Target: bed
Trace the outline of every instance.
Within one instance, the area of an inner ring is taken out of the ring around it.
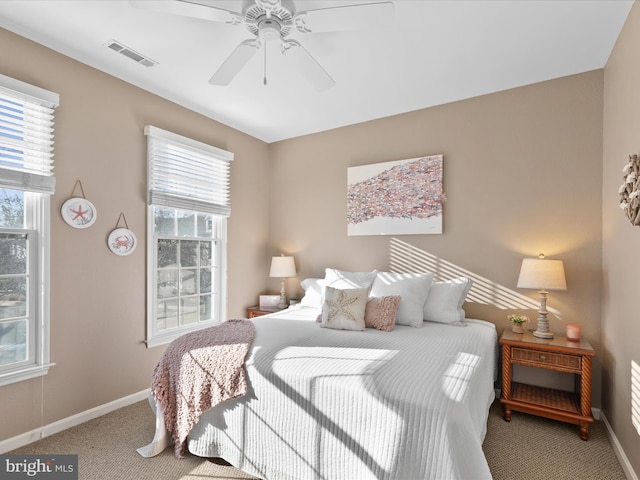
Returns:
[[[461,308],[470,284],[442,290],[431,277],[414,291],[431,290],[432,300],[442,293],[435,308],[452,315],[445,321],[424,321],[427,311],[426,298],[420,293],[412,306],[411,284],[395,281],[376,293],[399,293],[403,295],[379,295],[385,298],[402,297],[392,328],[333,328],[327,324],[328,276],[317,282],[317,298],[309,285],[302,303],[277,313],[255,318],[255,338],[245,363],[248,391],[243,397],[221,403],[203,414],[189,434],[188,450],[196,456],[222,458],[243,471],[267,480],[340,479],[492,479],[482,448],[489,408],[494,399],[494,382],[496,378],[497,338],[495,326],[485,321],[465,318]],[[420,325],[403,324],[409,307],[420,308]],[[334,283],[337,292],[350,291],[355,285]],[[377,291],[368,280],[365,284],[368,298]]]

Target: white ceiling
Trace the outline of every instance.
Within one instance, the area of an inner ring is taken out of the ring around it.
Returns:
[[[312,133],[604,67],[630,9],[633,0],[468,0],[395,0],[395,19],[382,30],[302,34],[294,32],[288,37],[298,40],[337,82],[331,90],[316,92],[272,45],[267,50],[267,86],[263,86],[263,54],[255,55],[228,87],[215,86],[207,83],[218,67],[240,42],[253,36],[243,27],[134,8],[127,0],[1,0],[0,5],[0,26],[269,143]],[[105,47],[112,38],[159,63],[151,68],[145,67]],[[298,11],[371,2],[378,0],[297,0]],[[211,1],[212,5],[241,12],[242,1]]]

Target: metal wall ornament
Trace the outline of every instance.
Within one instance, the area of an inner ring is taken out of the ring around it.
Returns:
[[[629,161],[623,168],[623,173],[624,183],[619,187],[620,201],[620,207],[624,212],[632,225],[636,226],[640,225],[640,160],[637,154],[629,155]]]
[[[66,223],[72,227],[82,229],[90,227],[95,221],[97,217],[97,211],[95,207],[90,201],[86,199],[83,187],[81,181],[77,180],[71,193],[71,197],[62,204],[61,211],[61,216]],[[75,197],[75,190],[79,187],[82,195],[81,197]]]
[[[116,228],[111,232],[107,240],[108,247],[115,255],[124,256],[128,255],[134,251],[137,244],[137,239],[134,233],[130,230],[129,230],[126,218],[122,212],[120,215],[116,224]],[[120,222],[122,219],[126,228],[120,227]]]

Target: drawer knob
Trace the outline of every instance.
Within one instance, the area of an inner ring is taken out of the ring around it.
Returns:
[[[546,360],[546,356],[543,354],[542,353],[539,357],[539,358],[541,361],[545,361]]]

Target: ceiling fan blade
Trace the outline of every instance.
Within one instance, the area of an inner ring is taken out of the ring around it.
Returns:
[[[393,23],[394,17],[394,6],[392,2],[380,2],[374,3],[350,5],[298,12],[294,18],[294,24],[298,31],[304,33],[343,31],[371,29],[377,29],[386,27]]]
[[[227,86],[246,64],[255,54],[263,43],[258,39],[251,39],[242,42],[229,56],[218,69],[209,81],[212,85]]]
[[[333,79],[313,57],[309,53],[300,43],[294,40],[289,40],[282,43],[282,53],[293,60],[299,70],[307,79],[317,91],[323,91],[332,87],[336,83]]]
[[[228,23],[234,25],[240,24],[242,20],[241,14],[236,12],[184,0],[129,0],[131,5],[137,8],[159,12],[202,19],[211,21]]]

